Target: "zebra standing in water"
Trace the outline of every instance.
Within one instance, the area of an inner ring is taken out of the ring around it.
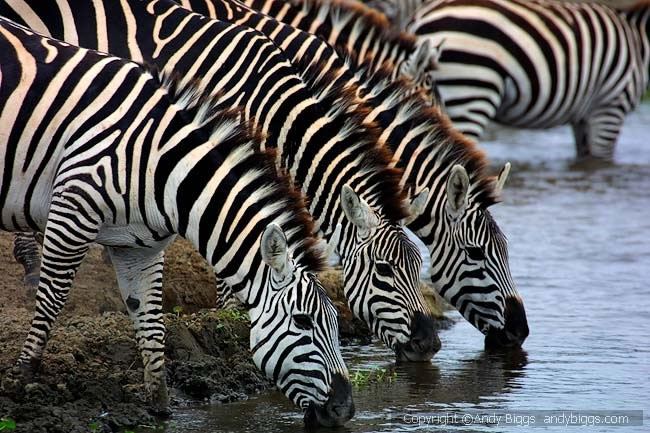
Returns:
[[[439,68],[434,75],[449,115],[458,129],[475,138],[480,137],[487,123],[492,120],[508,125],[529,128],[546,128],[569,123],[573,128],[578,158],[611,159],[625,115],[637,106],[648,84],[649,55],[648,18],[650,8],[645,1],[636,9],[623,13],[603,5],[588,3],[575,4],[543,0],[445,0],[429,2],[420,8],[407,28],[421,38],[433,41],[445,40]]]
[[[438,49],[431,46],[427,39],[419,43],[413,35],[393,30],[384,16],[359,3],[340,0],[302,0],[289,2],[277,0],[242,0],[246,5],[291,26],[319,36],[334,47],[341,47],[353,55],[353,65],[365,71],[373,72],[380,69],[385,62],[392,63],[391,75],[394,80],[398,77],[407,79],[416,89],[421,90],[430,98],[430,102],[437,102],[432,70],[437,69]],[[180,0],[181,3],[191,4],[196,11],[196,2],[189,0]],[[212,0],[205,0],[207,5]]]
[[[356,90],[354,86],[344,89],[330,88],[331,81],[309,90],[283,54],[265,36],[249,28],[211,20],[188,11],[170,1],[149,1],[129,0],[120,4],[108,0],[92,3],[76,0],[61,3],[62,10],[34,1],[12,0],[0,3],[0,14],[19,20],[41,32],[68,38],[68,42],[107,50],[113,54],[153,63],[183,77],[186,82],[196,82],[201,93],[221,92],[217,97],[221,108],[242,105],[245,119],[254,121],[266,135],[263,146],[277,148],[282,167],[287,170],[309,198],[311,214],[317,219],[320,229],[342,256],[346,296],[354,314],[366,322],[375,334],[405,360],[428,360],[439,348],[429,309],[419,288],[419,271],[422,262],[416,247],[408,238],[401,223],[408,216],[403,208],[399,171],[390,168],[390,153],[380,146],[376,131],[361,122],[366,111],[355,107]],[[111,15],[110,21],[105,19],[104,13]],[[319,98],[311,97],[312,90]]]
[[[339,350],[336,311],[313,274],[323,264],[313,237],[313,227],[300,195],[291,188],[288,179],[276,175],[272,157],[254,150],[256,146],[235,113],[218,112],[210,99],[197,97],[196,90],[150,74],[138,64],[41,37],[0,17],[0,202],[0,230],[44,230],[43,257],[34,319],[18,363],[28,377],[39,364],[52,325],[66,301],[74,275],[93,241],[108,247],[123,298],[134,323],[137,341],[143,358],[145,384],[157,409],[166,412],[168,403],[164,363],[164,327],[162,319],[162,291],[163,249],[179,234],[187,238],[212,265],[217,275],[235,288],[238,297],[249,306],[251,319],[251,347],[254,361],[294,403],[306,411],[306,420],[335,426],[349,420],[354,411],[347,371]]]
[[[236,0],[210,0],[212,5],[207,12],[249,25],[274,37],[274,41],[301,67],[310,84],[319,87],[322,81],[345,85],[346,81],[360,80],[360,93],[365,95],[363,103],[367,111],[366,121],[380,126],[382,141],[386,141],[395,153],[394,162],[406,170],[401,183],[416,186],[411,205],[419,215],[417,223],[411,219],[409,225],[423,240],[431,253],[432,265],[431,281],[438,291],[463,314],[466,319],[486,335],[486,343],[491,346],[521,345],[529,333],[524,306],[510,275],[505,238],[487,210],[497,197],[508,171],[496,182],[485,175],[485,157],[471,142],[453,130],[446,116],[437,109],[427,109],[420,96],[406,90],[404,83],[394,81],[390,72],[377,71],[367,83],[361,79],[362,72],[351,78],[352,69],[339,66],[335,52],[321,40],[250,9],[242,8]],[[334,77],[322,71],[335,71]],[[313,60],[303,59],[307,52]],[[195,0],[201,5],[206,0]],[[462,167],[452,168],[460,163]]]

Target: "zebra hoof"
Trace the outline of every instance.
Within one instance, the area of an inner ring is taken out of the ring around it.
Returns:
[[[24,278],[24,285],[26,289],[30,291],[34,291],[38,288],[40,277],[40,273],[41,272],[37,271],[29,274],[26,274]]]
[[[33,360],[25,362],[26,361],[19,361],[13,370],[13,372],[20,380],[23,384],[34,383],[36,374],[40,368],[41,362],[42,361],[33,359]]]
[[[169,397],[167,388],[165,384],[163,384],[152,392],[152,397],[151,406],[148,411],[153,415],[163,418],[169,418],[172,414],[171,410],[169,406]]]

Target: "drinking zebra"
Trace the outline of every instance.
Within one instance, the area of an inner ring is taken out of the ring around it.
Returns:
[[[348,86],[355,81],[359,83],[359,95],[365,95],[361,102],[366,111],[365,122],[379,127],[382,141],[387,142],[395,152],[393,162],[406,170],[401,183],[417,187],[412,196],[411,207],[419,217],[418,226],[412,218],[407,221],[429,248],[432,261],[432,283],[452,305],[459,309],[465,318],[486,335],[486,343],[491,346],[521,345],[529,333],[524,306],[510,275],[505,238],[487,210],[499,193],[495,181],[485,175],[485,158],[475,146],[451,127],[447,117],[437,109],[428,110],[419,95],[408,91],[403,82],[394,80],[390,71],[380,70],[374,74],[356,71],[352,65],[344,65],[334,50],[319,38],[288,26],[253,10],[245,8],[236,0],[210,0],[213,7],[205,12],[263,31],[273,39],[301,69],[301,75],[313,86],[333,85]],[[448,202],[458,204],[453,215],[441,212]],[[454,170],[453,180],[450,175],[453,165],[464,163],[465,175],[460,167]],[[475,259],[470,259],[468,251],[473,251]],[[435,171],[417,170],[424,166]],[[207,0],[196,0],[200,5]],[[441,187],[450,183],[450,189]],[[403,145],[413,150],[405,151]],[[372,79],[364,82],[364,76]],[[451,217],[453,224],[446,222]]]
[[[212,20],[191,12],[168,0],[150,1],[128,0],[118,4],[108,0],[91,3],[77,0],[45,5],[36,1],[0,1],[0,14],[16,19],[37,30],[82,46],[105,49],[113,54],[155,64],[182,77],[184,82],[196,82],[201,93],[215,94],[221,108],[243,105],[244,118],[256,123],[265,135],[263,147],[277,148],[280,165],[304,191],[309,200],[309,210],[317,220],[320,229],[341,255],[344,268],[345,294],[354,314],[366,322],[375,334],[404,360],[428,360],[439,348],[429,309],[419,289],[419,272],[421,261],[417,248],[406,236],[401,223],[407,216],[403,203],[399,171],[390,168],[390,154],[380,143],[376,130],[362,123],[365,111],[356,104],[356,88],[353,82],[348,88],[331,87],[334,77],[313,88],[307,87],[283,53],[264,35],[250,28]]]
[[[164,363],[164,326],[162,320],[162,290],[163,250],[178,234],[188,239],[210,263],[219,277],[236,289],[235,294],[248,305],[251,319],[251,347],[254,361],[292,401],[306,412],[306,420],[326,425],[340,425],[351,417],[354,411],[347,371],[339,351],[337,313],[313,274],[323,265],[313,237],[314,229],[300,194],[292,189],[287,178],[276,174],[272,157],[255,150],[259,137],[251,136],[242,125],[237,112],[220,112],[209,98],[200,98],[195,88],[178,84],[164,74],[153,75],[138,64],[52,40],[0,18],[0,205],[0,229],[12,231],[38,230],[44,232],[43,253],[34,320],[17,363],[28,377],[39,364],[50,331],[67,298],[75,273],[93,241],[107,246],[114,264],[120,290],[135,327],[137,342],[143,358],[145,385],[157,410],[166,412],[168,403]]]
[[[650,9],[646,1],[626,12],[620,12],[606,6],[592,3],[572,3],[543,0],[445,0],[428,2],[417,11],[407,29],[422,38],[437,43],[444,40],[439,69],[434,72],[441,96],[454,125],[469,136],[479,138],[490,119],[508,125],[529,128],[546,128],[569,123],[573,128],[578,158],[611,159],[625,115],[636,107],[648,85],[648,71],[650,66],[648,20]]]
[[[366,119],[381,124],[384,132],[382,136],[391,147],[397,157],[396,164],[404,170],[403,182],[412,188],[413,202],[420,208],[419,216],[407,225],[427,246],[431,259],[430,278],[434,288],[474,326],[486,335],[486,347],[505,347],[521,345],[529,333],[524,306],[510,273],[506,238],[487,209],[497,202],[510,170],[508,163],[497,179],[487,175],[485,154],[473,143],[453,128],[448,118],[438,107],[426,107],[417,95],[404,96],[403,85],[391,79],[389,71],[375,73],[367,84],[369,89],[364,102],[376,107]]]

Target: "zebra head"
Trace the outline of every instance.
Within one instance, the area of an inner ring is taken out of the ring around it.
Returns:
[[[400,75],[410,80],[415,88],[421,92],[427,102],[432,105],[441,105],[442,101],[435,78],[435,72],[439,67],[439,61],[442,51],[443,39],[436,47],[429,39],[419,39],[414,50],[399,66],[399,71]]]
[[[342,236],[340,253],[344,272],[344,290],[347,301],[354,315],[364,321],[375,335],[396,352],[398,359],[410,361],[427,361],[440,349],[440,342],[434,328],[430,310],[420,290],[419,279],[422,260],[416,245],[410,241],[401,224],[390,222],[346,185],[341,192],[341,204],[347,219],[351,222]]]
[[[427,241],[431,256],[431,279],[438,292],[464,316],[468,321],[485,335],[486,347],[520,346],[528,335],[529,331],[523,302],[517,291],[510,272],[506,239],[488,210],[472,193],[472,185],[464,166],[456,164],[452,167],[446,182],[446,200],[440,200],[441,223],[432,229],[433,237]],[[495,193],[499,193],[507,177],[510,165],[506,164],[496,181]]]
[[[278,225],[271,224],[262,235],[261,244],[262,259],[268,266],[265,270],[266,288],[264,292],[270,294],[259,305],[251,309],[251,330],[250,339],[254,362],[292,402],[305,411],[305,423],[327,426],[341,425],[352,417],[355,411],[347,369],[340,353],[338,334],[337,311],[318,280],[292,259],[286,237]]]

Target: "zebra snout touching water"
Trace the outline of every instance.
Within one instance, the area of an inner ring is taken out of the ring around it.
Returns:
[[[427,246],[431,258],[430,275],[432,286],[473,325],[486,336],[486,345],[490,347],[504,347],[521,345],[529,333],[524,306],[510,273],[506,239],[487,209],[498,201],[510,167],[508,163],[497,179],[486,174],[486,155],[471,141],[454,129],[446,116],[439,108],[426,106],[418,95],[410,95],[404,91],[404,84],[393,81],[387,72],[377,71],[366,85],[364,102],[375,108],[367,117],[367,122],[378,122],[385,132],[384,137],[399,160],[395,161],[396,166],[403,169],[403,183],[412,187],[412,207],[419,209],[405,223]]]
[[[422,260],[416,245],[408,239],[401,225],[380,220],[368,205],[359,199],[350,189],[344,189],[342,195],[342,206],[349,219],[355,223],[345,237],[351,245],[346,246],[344,241],[338,251],[341,256],[344,274],[355,278],[344,278],[344,292],[352,311],[366,322],[375,335],[379,336],[383,342],[394,350],[398,359],[406,361],[428,361],[440,348],[440,341],[434,329],[434,325],[429,308],[420,291],[408,290],[409,287],[418,287]]]
[[[315,236],[314,223],[304,207],[302,196],[274,168],[273,155],[258,151],[260,137],[251,134],[236,110],[220,111],[210,97],[198,97],[193,85],[182,85],[162,73],[151,71],[136,63],[49,39],[0,17],[0,194],[0,229],[11,231],[44,231],[43,252],[33,321],[18,361],[17,370],[29,379],[39,366],[51,329],[65,304],[77,269],[94,241],[108,248],[117,277],[119,289],[135,328],[136,341],[143,360],[145,388],[156,412],[168,412],[162,303],[163,249],[179,234],[189,240],[213,268],[218,277],[229,284],[240,301],[248,306],[252,324],[250,338],[254,361],[305,414],[305,421],[329,426],[344,424],[355,412],[347,370],[339,349],[336,311],[314,274],[324,265]]]

